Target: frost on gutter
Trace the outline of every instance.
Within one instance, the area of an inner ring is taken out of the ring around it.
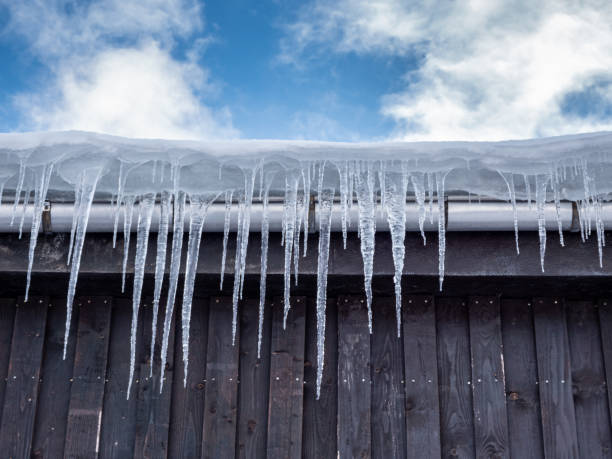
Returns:
[[[26,205],[33,205],[25,298],[27,299],[37,239],[45,200],[74,202],[68,261],[71,267],[68,293],[65,344],[69,338],[69,326],[83,246],[93,201],[111,203],[114,246],[121,216],[124,234],[123,280],[129,251],[131,223],[134,218],[137,224],[129,388],[133,377],[138,316],[146,256],[154,206],[160,206],[155,274],[153,328],[157,327],[161,291],[167,288],[167,302],[163,319],[162,366],[163,371],[179,279],[183,237],[167,237],[189,231],[181,312],[184,372],[187,378],[191,308],[200,243],[210,205],[219,201],[225,208],[221,285],[223,281],[232,205],[238,207],[233,294],[233,331],[235,335],[239,301],[242,297],[250,230],[262,231],[258,355],[260,350],[265,299],[269,222],[269,198],[283,199],[282,240],[284,247],[284,318],[290,312],[291,272],[298,283],[299,257],[307,255],[310,199],[314,199],[318,205],[317,324],[317,398],[319,394],[323,369],[326,297],[330,231],[333,212],[340,212],[344,244],[348,230],[356,227],[360,239],[369,322],[371,332],[372,281],[377,216],[385,216],[392,243],[398,336],[400,332],[401,280],[404,264],[407,198],[412,198],[418,207],[418,225],[425,244],[425,222],[438,226],[440,290],[444,279],[445,239],[445,217],[444,198],[446,193],[486,196],[511,202],[517,254],[519,250],[517,199],[533,206],[539,234],[541,269],[545,269],[546,230],[545,203],[554,201],[561,243],[563,239],[559,208],[562,199],[576,202],[582,239],[586,240],[595,229],[601,266],[604,241],[602,205],[612,191],[612,133],[599,133],[521,141],[498,142],[344,143],[281,141],[254,141],[202,142],[128,139],[82,132],[47,133],[0,134],[0,195],[12,208],[9,224],[23,230]],[[260,229],[251,227],[251,209],[255,199],[264,203]],[[164,271],[168,245],[170,261],[168,277]],[[350,219],[354,208],[358,218]],[[185,228],[185,214],[191,219]]]

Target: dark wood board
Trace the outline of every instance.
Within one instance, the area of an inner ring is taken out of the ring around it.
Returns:
[[[0,298],[0,417],[1,415],[1,410],[4,400],[4,393],[6,385],[6,380],[8,371],[11,347],[12,334],[13,330],[15,311],[15,299],[11,298]]]

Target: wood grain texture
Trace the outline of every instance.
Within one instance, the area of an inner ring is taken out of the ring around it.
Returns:
[[[30,457],[33,437],[34,421],[37,405],[39,380],[43,354],[43,346],[45,338],[46,321],[49,299],[45,297],[30,297],[28,302],[24,303],[22,298],[18,299],[14,320],[13,334],[11,344],[11,354],[9,362],[0,430],[0,451],[7,457],[17,458]]]
[[[264,457],[266,453],[268,405],[268,392],[270,365],[270,340],[271,310],[266,306],[264,317],[261,348],[261,358],[257,358],[259,300],[247,300],[241,305],[240,312],[240,372],[239,399],[237,456],[243,458]]]
[[[498,458],[509,457],[508,448],[508,433],[505,389],[504,385],[505,377],[504,372],[499,299],[495,297],[470,297],[469,302],[469,320],[470,350],[472,362],[472,379],[474,422],[475,449],[477,458]]]
[[[4,394],[9,364],[15,312],[16,300],[12,298],[0,298],[0,417],[4,400]]]
[[[210,307],[207,353],[204,421],[202,439],[202,458],[231,458],[235,456],[238,393],[239,329],[236,335],[236,343],[232,346],[232,297],[211,298]]]
[[[291,302],[291,309],[288,316],[286,329],[283,331],[283,308],[281,300],[276,298],[272,304],[271,354],[269,386],[267,453],[268,458],[300,457],[302,453],[302,436],[304,373],[305,339],[305,314],[306,302],[304,297],[292,297]]]
[[[371,428],[371,381],[370,364],[371,346],[367,320],[367,312],[364,297],[358,296],[338,297],[338,415],[337,422],[338,454],[341,459],[348,458],[371,458],[372,433]]]
[[[63,457],[65,437],[70,397],[71,380],[73,375],[74,355],[76,344],[74,337],[69,340],[65,361],[63,358],[64,336],[66,317],[65,298],[52,298],[49,304],[44,347],[44,355],[41,373],[33,445],[32,456],[38,458],[48,458]],[[78,309],[73,313],[71,329],[75,331],[78,321]]]
[[[538,385],[535,383],[538,379],[532,306],[531,300],[525,299],[508,299],[501,302],[502,334],[504,350],[504,358],[510,454],[512,458],[539,459],[544,457],[540,408]]]
[[[197,458],[201,456],[206,372],[206,355],[207,357],[209,298],[194,298],[192,313],[190,339],[190,360],[187,387],[183,387],[183,376],[182,371],[175,371],[172,389],[172,398],[169,445],[169,457],[176,458]],[[181,361],[182,355],[182,346],[175,346],[175,361]]]
[[[76,338],[76,346],[73,373],[73,381],[71,389],[64,453],[65,458],[93,458],[98,456],[105,386],[110,330],[112,297],[79,297],[75,303],[80,310]]]
[[[407,458],[441,458],[439,405],[435,308],[433,296],[421,296],[405,296],[403,302],[403,331],[406,405],[406,434]]]
[[[465,301],[460,298],[437,298],[436,303],[438,370],[440,403],[441,444],[443,457],[473,458],[475,455],[472,392],[471,386],[472,382],[467,306]]]
[[[608,407],[606,382],[602,351],[602,343],[599,326],[597,307],[590,301],[565,301],[570,349],[572,389],[573,393],[579,453],[580,457],[599,458],[612,458],[612,444],[610,418]]]
[[[372,458],[403,458],[406,454],[405,395],[404,390],[404,367],[403,344],[397,333],[395,298],[391,297],[376,297],[373,302],[373,333],[371,341],[372,419]]]
[[[572,392],[570,357],[566,319],[562,303],[559,299],[537,298],[534,301],[534,317],[542,425],[545,457],[550,458],[572,458],[579,457],[578,450],[575,414]]]
[[[317,459],[325,457],[334,457],[337,453],[337,432],[336,428],[338,405],[337,395],[338,391],[337,378],[338,374],[337,361],[338,354],[337,347],[338,332],[337,325],[337,301],[331,298],[327,299],[324,368],[319,401],[316,398],[317,349],[316,340],[317,333],[316,314],[316,299],[312,298],[308,300],[306,330],[306,357],[304,373],[305,382],[304,391],[303,452],[303,457]]]

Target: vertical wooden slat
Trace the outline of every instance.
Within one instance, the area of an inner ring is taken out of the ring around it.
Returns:
[[[599,317],[600,333],[606,381],[608,408],[610,414],[612,417],[612,299],[603,299],[599,301]]]
[[[128,299],[114,299],[111,317],[106,388],[104,394],[100,448],[100,457],[119,459],[127,457],[132,457],[134,449],[136,405],[138,400],[133,391],[130,400],[126,399],[129,374],[130,360],[129,346],[131,330],[132,302]]]
[[[231,458],[235,456],[236,421],[237,417],[239,356],[239,330],[237,331],[235,345],[232,347],[232,299],[228,297],[211,298],[210,309],[207,354],[204,423],[203,431],[202,458]]]
[[[458,298],[436,298],[438,368],[440,407],[441,439],[443,457],[451,456],[471,458],[475,456],[471,380],[471,362],[470,353],[467,308],[465,301]]]
[[[168,357],[163,390],[160,394],[161,358],[161,345],[163,334],[163,327],[157,327],[156,334],[155,355],[153,365],[153,374],[151,378],[151,358],[150,345],[152,334],[152,301],[149,297],[141,306],[141,316],[139,320],[139,324],[142,330],[139,348],[139,357],[137,361],[140,370],[136,372],[137,378],[137,389],[136,430],[134,446],[134,458],[166,458],[168,454],[168,446],[170,415],[170,406],[173,382],[175,329],[173,320],[170,329],[168,344]],[[159,317],[164,317],[166,308],[161,305]]]
[[[502,332],[507,404],[509,439],[509,450],[513,458],[537,459],[544,457],[542,438],[539,395],[537,381],[537,367],[533,318],[531,300],[502,300],[501,306],[502,322]]]
[[[606,384],[597,309],[591,301],[565,301],[570,349],[571,374],[579,452],[581,457],[596,458],[607,458],[612,457],[612,443]]]
[[[283,306],[281,301],[275,300],[272,307],[272,325],[268,420],[267,453],[268,458],[300,457],[302,449],[302,432],[305,338],[305,297],[291,298],[291,310],[288,317],[286,330],[282,329],[283,315]]]
[[[441,457],[438,377],[436,345],[436,329],[435,306],[432,296],[405,296],[403,303],[403,332],[406,404],[406,430],[407,458],[413,458],[432,459]]]
[[[26,304],[21,297],[17,303],[11,345],[11,350],[0,430],[0,450],[5,457],[19,458],[30,457],[33,435],[34,421],[37,405],[39,381],[43,352],[48,304],[48,298],[40,297],[31,297]]]
[[[194,298],[192,312],[190,339],[190,358],[187,387],[183,387],[183,371],[175,371],[173,377],[169,448],[169,458],[197,458],[201,456],[204,409],[207,346],[208,338],[208,299]],[[182,355],[182,346],[175,346],[175,361],[181,361]]]
[[[366,458],[371,456],[371,385],[370,362],[371,349],[366,306],[363,297],[350,296],[338,298],[338,413],[337,422],[338,454],[340,458]]]
[[[560,300],[553,299],[537,298],[534,302],[534,318],[542,424],[545,458],[569,458],[578,457],[578,452],[575,413],[572,392],[572,383],[570,367],[570,355],[565,314]]]
[[[397,335],[397,329],[395,305],[395,297],[379,297],[374,299],[373,310],[373,331],[371,348],[372,412],[372,457],[387,458],[402,458],[406,456],[406,439],[404,378],[403,345],[401,340]]]
[[[266,305],[262,335],[261,358],[257,359],[258,327],[258,315],[259,301],[254,299],[248,299],[240,307],[240,360],[238,429],[237,456],[243,458],[264,457],[266,453],[268,403],[268,391],[270,364],[270,316],[271,310]]]
[[[306,351],[304,397],[303,446],[303,457],[317,459],[328,457],[334,457],[337,453],[337,432],[336,428],[337,418],[337,338],[338,334],[336,301],[328,298],[326,312],[326,323],[324,369],[319,400],[316,400],[317,349],[316,300],[312,298],[308,300],[306,334]]]
[[[98,456],[100,437],[110,330],[112,298],[108,297],[82,297],[77,299],[75,306],[80,307],[79,315],[72,383],[64,453],[66,458],[93,458]]]
[[[11,346],[11,342],[15,315],[15,299],[4,298],[0,298],[0,417],[4,400],[4,395],[9,364]]]
[[[475,449],[477,458],[508,457],[508,432],[504,380],[503,352],[501,331],[499,298],[493,297],[480,297],[469,298],[469,325],[470,347],[472,363],[472,379],[474,422]]]
[[[39,394],[35,426],[32,456],[39,458],[54,458],[63,456],[66,427],[69,406],[71,382],[74,363],[74,356],[76,340],[72,337],[68,343],[66,359],[63,359],[63,353],[66,313],[65,298],[52,298],[47,316],[46,334],[44,346],[44,356],[40,378]],[[74,330],[77,322],[78,314],[78,309],[73,313],[71,329]]]

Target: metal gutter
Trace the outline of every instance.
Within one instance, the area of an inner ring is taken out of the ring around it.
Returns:
[[[514,231],[512,204],[504,202],[468,202],[453,200],[447,200],[446,205],[448,231]],[[69,232],[72,225],[74,206],[70,203],[48,203],[43,213],[42,232]],[[93,203],[87,231],[93,233],[112,232],[114,223],[113,208],[110,204]],[[520,201],[517,205],[518,224],[521,231],[533,231],[538,229],[535,204],[530,205]],[[0,232],[18,232],[23,214],[23,205],[17,208],[14,223],[10,225],[13,208],[12,204],[1,204],[0,209]],[[224,203],[215,203],[209,207],[204,232],[223,232],[225,209]],[[563,230],[577,230],[575,206],[570,202],[561,202],[559,213]],[[282,228],[283,204],[278,202],[269,203],[269,227],[271,232],[280,232]],[[407,231],[419,231],[419,206],[413,202],[406,202],[406,223]],[[547,230],[557,230],[557,210],[554,203],[546,203],[544,211]],[[263,209],[262,203],[253,203],[251,213],[251,231],[260,232]],[[340,203],[334,205],[331,230],[335,232],[341,231],[341,218]],[[438,209],[435,204],[432,209],[432,218],[427,218],[424,224],[425,231],[437,231],[437,217]],[[314,202],[310,207],[309,226],[311,231],[318,230],[318,206]],[[603,203],[602,208],[602,217],[605,227],[612,227],[612,204]],[[357,231],[358,209],[356,204],[349,211],[349,231]],[[25,209],[23,231],[29,233],[34,205],[28,205]],[[376,211],[377,231],[388,231],[386,216],[382,211]],[[238,212],[238,206],[232,206],[230,230],[236,231]],[[160,206],[155,206],[151,231],[157,231],[160,211]],[[131,231],[136,231],[138,207],[136,204]],[[123,229],[123,212],[119,214],[119,230]],[[189,206],[186,208],[186,224],[189,219]]]

